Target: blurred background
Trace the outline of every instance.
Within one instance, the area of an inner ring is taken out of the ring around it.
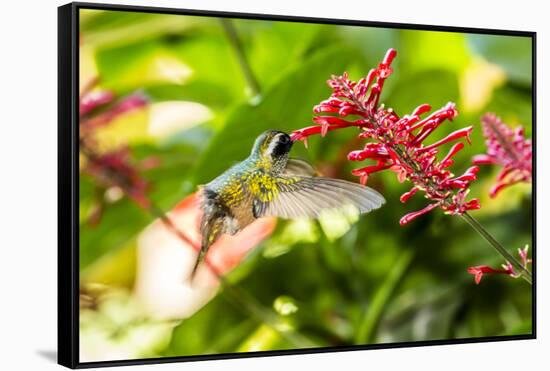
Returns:
[[[484,112],[494,112],[512,126],[522,125],[531,138],[531,39],[519,37],[249,20],[222,20],[215,18],[92,10],[80,11],[81,166],[80,187],[81,361],[192,355],[427,340],[467,338],[531,333],[531,286],[505,276],[490,276],[476,286],[466,269],[475,265],[499,266],[503,262],[483,240],[461,220],[434,211],[400,228],[400,217],[425,205],[423,197],[413,198],[404,206],[398,197],[411,187],[396,181],[395,174],[386,171],[369,177],[369,185],[383,193],[388,203],[379,211],[358,219],[347,215],[330,215],[318,221],[279,221],[273,233],[253,250],[226,278],[244,294],[237,305],[222,292],[186,319],[157,319],[142,310],[132,291],[139,272],[138,236],[157,217],[149,211],[149,201],[166,212],[236,162],[247,157],[255,137],[268,128],[289,131],[311,125],[312,107],[331,94],[325,82],[332,75],[347,71],[357,80],[378,64],[390,46],[398,51],[393,73],[386,83],[381,100],[403,115],[425,102],[436,109],[453,100],[461,114],[453,122],[442,125],[430,140],[434,141],[463,126],[474,125],[472,143],[456,157],[454,173],[461,173],[470,165],[472,156],[486,151],[479,119]],[[482,209],[473,213],[511,252],[532,242],[532,202],[530,185],[514,185],[492,200],[488,194],[500,169],[483,166],[470,194],[481,199]],[[292,156],[306,159],[328,176],[354,180],[346,153],[361,146],[354,130],[341,130],[310,139],[308,149],[297,143]],[[131,193],[125,193],[109,179],[123,173]],[[251,316],[247,306],[260,306],[268,316]]]

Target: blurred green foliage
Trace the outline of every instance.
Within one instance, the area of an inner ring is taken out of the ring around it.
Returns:
[[[349,71],[353,79],[365,75],[391,46],[399,51],[394,73],[388,81],[381,100],[403,115],[424,102],[437,109],[449,101],[456,101],[461,114],[455,121],[444,124],[430,139],[435,140],[463,126],[474,125],[473,143],[457,157],[456,174],[468,168],[471,156],[485,151],[478,118],[489,109],[513,125],[521,124],[531,134],[531,44],[528,38],[436,32],[246,20],[234,20],[247,58],[262,90],[260,99],[253,100],[235,54],[218,20],[213,18],[102,11],[83,11],[81,18],[82,44],[91,49],[101,87],[122,95],[141,89],[155,102],[186,100],[205,104],[214,114],[212,120],[162,138],[137,137],[129,145],[136,159],[160,158],[160,166],[142,173],[152,184],[151,198],[166,210],[248,154],[256,135],[267,129],[291,130],[310,125],[313,106],[331,94],[325,82],[331,75]],[[461,220],[433,212],[401,228],[397,222],[404,213],[422,208],[426,201],[419,196],[403,206],[398,197],[409,188],[397,182],[392,172],[374,175],[369,181],[387,198],[387,205],[375,213],[361,217],[342,237],[332,240],[319,222],[280,222],[274,234],[229,276],[231,281],[238,284],[266,307],[279,309],[285,304],[294,310],[277,312],[285,323],[321,346],[526,334],[531,332],[531,289],[524,281],[501,277],[486,277],[478,287],[465,268],[481,264],[500,265],[499,257]],[[83,279],[103,281],[114,286],[132,287],[135,261],[135,236],[153,219],[125,197],[107,206],[97,226],[86,222],[95,198],[93,180],[83,174],[80,181],[80,262]],[[163,348],[145,354],[172,356],[256,350],[295,348],[272,330],[229,303],[221,294],[194,315],[176,326]],[[532,200],[529,186],[507,189],[495,200],[486,196],[498,169],[482,168],[471,195],[481,198],[483,209],[474,214],[510,250],[532,243]],[[292,153],[349,180],[354,165],[342,160],[344,147],[357,135],[352,129],[331,133],[325,138],[311,138],[308,150],[297,144]],[[468,72],[475,65],[497,68],[502,78],[488,81],[483,72],[467,84]],[[478,89],[489,92],[468,107],[462,107]]]

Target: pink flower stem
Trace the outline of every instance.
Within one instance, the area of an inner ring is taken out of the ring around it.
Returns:
[[[491,128],[491,132],[498,138],[498,141],[502,146],[513,161],[517,162],[520,161],[520,160],[516,154],[516,150],[511,146],[509,141],[508,138],[504,137],[500,130],[496,127],[495,123],[489,120],[485,121],[490,128]]]
[[[295,330],[290,332],[280,330],[277,325],[278,320],[271,310],[262,306],[259,302],[245,291],[235,285],[230,283],[217,268],[212,263],[209,259],[205,259],[204,262],[212,273],[216,276],[220,284],[224,289],[224,293],[229,300],[238,308],[244,308],[254,317],[277,332],[288,341],[298,347],[308,347],[317,346],[312,341]],[[152,215],[160,219],[165,226],[177,237],[185,244],[190,246],[198,252],[201,248],[188,238],[186,234],[178,228],[167,214],[160,208],[152,203],[148,210]]]
[[[281,331],[278,325],[278,320],[276,315],[269,309],[264,307],[253,297],[237,286],[229,282],[214,264],[207,257],[204,262],[215,276],[223,289],[223,292],[230,302],[237,308],[243,308],[252,316],[272,329],[289,342],[297,347],[306,348],[310,348],[318,345],[311,340],[300,333],[296,330],[290,331]],[[197,251],[200,251],[200,246],[193,242],[173,221],[167,213],[153,202],[147,198],[147,202],[143,206],[143,210],[150,214],[153,218],[157,218],[164,224],[168,231],[175,235],[183,244],[189,246]],[[124,174],[119,174],[114,171],[110,171],[109,176],[113,178],[117,177],[117,183],[126,194],[130,194],[131,190],[129,189],[128,182],[124,181]],[[97,155],[81,141],[80,146],[81,151],[89,158],[93,158]]]
[[[488,232],[476,219],[466,212],[465,212],[460,216],[477,232],[507,261],[518,271],[516,272],[522,272],[521,276],[530,284],[532,284],[532,277],[531,273],[490,234]]]
[[[532,284],[532,276],[530,272],[511,254],[473,217],[465,211],[459,215],[478,233],[507,261],[514,267],[529,284]],[[428,178],[418,175],[423,173],[420,165],[410,157],[406,149],[401,148],[401,145],[395,144],[392,148],[399,160],[410,168],[414,170],[416,178],[421,180],[425,184],[424,189],[430,189],[438,187]],[[346,88],[350,94],[352,101],[364,112],[369,112],[364,105],[362,101],[358,100],[350,89],[341,80],[340,82],[342,87]],[[378,126],[378,121],[370,115],[366,117],[373,126]],[[450,195],[440,202],[445,205],[451,205]],[[386,141],[392,139],[384,137]]]

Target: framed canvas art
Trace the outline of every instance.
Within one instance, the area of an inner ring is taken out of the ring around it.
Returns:
[[[482,29],[366,21],[79,3],[59,7],[58,129],[59,133],[59,364],[74,368],[434,345],[535,338],[535,247],[536,33],[526,31]]]

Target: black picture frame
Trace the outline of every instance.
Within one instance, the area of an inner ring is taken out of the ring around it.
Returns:
[[[305,17],[167,8],[74,2],[58,7],[58,14],[58,363],[69,368],[83,368],[192,361],[301,354],[406,347],[536,339],[536,274],[536,221],[536,146],[537,142],[536,127],[536,88],[537,84],[536,71],[536,31],[522,31],[429,25]],[[88,9],[202,16],[260,20],[276,20],[289,22],[312,23],[389,28],[516,36],[529,37],[532,43],[532,110],[533,172],[532,193],[533,243],[532,250],[533,264],[532,271],[534,279],[532,287],[532,334],[518,335],[392,343],[320,348],[203,355],[91,362],[79,362],[79,201],[79,129],[78,125],[79,59],[79,13],[80,9]]]

